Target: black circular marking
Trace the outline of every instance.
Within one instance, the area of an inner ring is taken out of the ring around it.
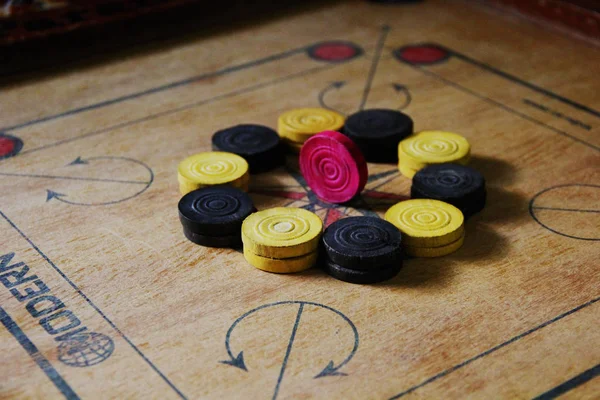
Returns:
[[[251,173],[265,172],[284,164],[284,152],[282,148],[279,135],[272,129],[265,126],[248,124],[234,126],[215,133],[212,138],[212,145],[214,150],[234,153],[244,158],[249,164],[249,168]]]
[[[256,210],[249,195],[238,189],[225,186],[214,186],[192,191],[181,198],[178,206],[180,219],[185,231],[208,236],[218,236],[241,235],[241,224],[246,217]]]
[[[588,241],[600,241],[600,237],[582,237],[564,233],[550,227],[546,224],[542,222],[536,214],[536,210],[535,201],[544,194],[553,190],[568,187],[585,187],[594,188],[600,190],[600,185],[586,184],[564,184],[551,187],[538,192],[530,201],[529,206],[529,212],[531,216],[539,225],[553,233],[569,238]],[[568,205],[564,208],[554,210],[558,211],[575,212],[573,213],[581,212],[598,213],[600,210],[589,210],[569,209]],[[541,208],[546,209],[553,210],[552,208]]]
[[[324,232],[322,241],[327,258],[334,263],[346,268],[365,270],[377,269],[383,265],[401,263],[402,253],[401,232],[392,224],[384,220],[373,217],[361,216],[341,219],[330,225]]]
[[[351,283],[362,284],[372,284],[388,280],[396,276],[401,269],[402,265],[401,261],[399,261],[395,264],[390,265],[368,270],[357,270],[343,267],[327,259],[323,265],[325,272],[331,276],[339,280]]]
[[[447,163],[427,166],[416,173],[412,180],[411,193],[411,198],[424,198],[440,200],[446,202],[455,206],[461,210],[465,216],[469,216],[481,210],[485,205],[487,194],[486,196],[485,180],[482,174],[472,168],[456,164]]]
[[[23,146],[23,142],[20,138],[0,132],[0,160],[3,159],[12,157],[18,154],[22,150]]]
[[[371,109],[357,112],[348,117],[344,125],[343,133],[349,137],[359,146],[367,161],[372,162],[398,162],[398,143],[405,138],[412,134],[414,125],[412,119],[407,115],[397,110],[381,109]]]

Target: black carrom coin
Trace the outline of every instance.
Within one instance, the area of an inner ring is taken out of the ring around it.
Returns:
[[[380,218],[363,216],[340,219],[327,227],[322,238],[323,248],[326,258],[334,263],[343,267],[361,270],[370,270],[385,265],[402,264],[402,236],[400,231],[392,224]]]
[[[342,267],[329,260],[324,262],[323,267],[326,273],[335,278],[342,281],[359,284],[372,284],[388,280],[396,276],[401,269],[402,265],[400,262],[398,264],[379,267],[368,270],[358,270]]]
[[[379,109],[370,109],[357,112],[348,117],[342,132],[352,139],[359,147],[368,162],[383,163],[398,163],[398,146],[399,142],[413,133],[413,121],[409,116],[397,110]]]
[[[236,188],[225,186],[214,186],[195,190],[182,197],[178,205],[180,220],[186,232],[207,236],[222,236],[241,235],[241,226],[244,219],[256,210],[248,194]]]
[[[438,200],[446,202],[455,206],[461,210],[466,217],[482,210],[485,206],[487,194],[486,195],[485,180],[482,174],[473,168],[456,164],[447,163],[427,166],[416,173],[412,180],[411,193],[411,198],[426,198]]]
[[[212,138],[212,146],[214,150],[234,153],[242,157],[248,162],[250,173],[255,173],[266,172],[284,164],[285,160],[285,153],[279,135],[273,129],[260,125],[244,124],[227,128],[219,131],[214,134]]]

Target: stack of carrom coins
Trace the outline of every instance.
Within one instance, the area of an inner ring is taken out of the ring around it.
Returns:
[[[452,163],[466,165],[470,159],[470,146],[468,141],[462,136],[455,133],[439,131],[422,131],[411,136],[401,141],[398,146],[398,164],[400,172],[408,178],[412,178],[416,172],[431,164]]]
[[[436,200],[426,199],[412,199],[410,200],[402,201],[391,207],[385,214],[385,219],[397,227],[403,234],[403,249],[406,254],[416,257],[437,257],[449,254],[460,248],[464,241],[464,218],[462,212],[453,205]]]
[[[242,222],[252,213],[256,210],[250,197],[244,192],[236,188],[224,186],[213,186],[192,191],[183,196],[179,202],[178,208],[184,234],[189,240],[197,244],[210,247],[241,247],[241,230]]]
[[[393,224],[375,217],[362,216],[345,218],[332,223],[324,232],[322,241],[324,254],[323,265],[326,272],[337,279],[348,282],[365,284],[379,282],[390,279],[398,274],[402,266],[402,234]]]
[[[319,108],[302,108],[300,109],[292,109],[280,115],[278,119],[278,132],[284,142],[293,153],[299,153],[304,142],[314,135],[323,131],[340,131],[344,124],[344,117],[340,114],[330,110]]]
[[[179,163],[178,170],[178,180],[181,194],[184,195],[194,190],[209,186],[226,185],[238,188],[247,192],[250,180],[248,163],[241,157],[235,154],[226,152],[205,152],[190,156]]]
[[[305,270],[315,265],[318,257],[318,248],[323,228],[322,221],[315,213],[299,208],[278,207],[257,212],[249,216],[242,224],[242,236],[244,256],[249,263],[259,269],[270,272],[279,273],[291,273]]]

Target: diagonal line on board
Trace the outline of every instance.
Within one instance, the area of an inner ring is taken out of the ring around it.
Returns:
[[[517,341],[566,317],[594,304],[600,301],[600,296],[585,303],[559,315],[516,336],[473,357],[466,360],[443,371],[391,397],[389,400],[393,400],[398,399],[419,389],[444,377],[455,371],[464,367],[495,352]]]
[[[46,145],[26,150],[19,153],[13,157],[3,159],[7,160],[24,155],[78,140],[94,136],[111,132],[117,129],[152,120],[179,112],[208,104],[228,98],[258,90],[289,80],[325,70],[334,68],[339,65],[333,64],[316,67],[267,82],[251,86],[194,103],[153,114],[140,118],[110,126],[106,128],[90,132]]]
[[[557,94],[549,90],[533,84],[529,82],[480,61],[474,59],[456,51],[448,49],[443,46],[439,46],[445,49],[455,57],[480,68],[516,83],[568,105],[574,108],[600,118],[600,112],[589,107]]]
[[[381,30],[381,33],[378,39],[375,52],[365,85],[360,105],[359,106],[359,110],[363,110],[366,104],[371,88],[374,79],[385,42],[390,30],[390,26],[384,25]]]
[[[199,75],[144,90],[86,106],[73,109],[60,113],[36,119],[26,122],[7,127],[1,128],[0,131],[12,131],[40,123],[96,109],[134,99],[187,85],[193,83],[239,71],[258,66],[274,61],[280,60],[307,50],[311,46],[309,45],[279,53],[255,60]]]
[[[561,208],[551,207],[535,206],[530,207],[533,209],[545,210],[560,211],[573,212],[594,213],[600,213],[600,210],[588,209],[579,209]]]
[[[600,152],[600,147],[592,143],[586,141],[568,133],[529,116],[517,110],[497,101],[476,92],[468,88],[446,78],[434,72],[410,63],[405,63],[405,64],[422,73],[443,82],[448,85],[477,98],[502,109],[506,111],[545,128],[566,137],[595,150]]]
[[[84,294],[74,282],[70,280],[62,270],[36,245],[33,242],[18,226],[1,211],[0,212],[0,216],[25,240],[74,290],[120,335],[145,362],[167,383],[169,387],[175,391],[180,398],[187,399],[185,395],[150,361],[147,357],[104,313],[91,299]]]
[[[556,398],[578,387],[599,376],[600,376],[600,364],[595,366],[572,378],[560,385],[534,398],[533,400],[551,400]]]
[[[142,184],[147,185],[150,183],[146,181],[127,180],[111,179],[99,178],[77,177],[64,176],[44,175],[35,174],[13,173],[8,173],[0,172],[0,176],[24,177],[29,178],[38,178],[49,179],[68,180],[88,181],[97,182],[119,183],[130,184]]]

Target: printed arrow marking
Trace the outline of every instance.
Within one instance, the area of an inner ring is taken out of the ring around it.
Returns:
[[[359,338],[357,329],[354,325],[350,320],[345,318],[350,325],[353,331],[355,338],[354,345],[351,351],[347,357],[339,364],[335,367],[334,361],[330,361],[326,367],[318,374],[313,378],[319,378],[329,376],[346,376],[348,374],[338,371],[352,360],[358,348],[359,342]]]
[[[412,97],[410,92],[407,86],[397,83],[393,83],[392,86],[396,92],[400,95],[404,97],[404,101],[398,108],[398,110],[402,110],[409,106],[410,105],[412,101]]]
[[[347,374],[342,372],[337,371],[342,367],[341,363],[338,367],[335,366],[333,361],[330,361],[330,362],[325,368],[322,372],[315,376],[314,378],[318,378],[328,376],[347,376]]]
[[[345,86],[346,82],[347,81],[335,81],[320,91],[318,97],[319,103],[322,107],[345,115],[345,114],[338,110],[331,107],[325,102],[325,98],[326,94],[330,92],[334,89],[338,90],[344,86]]]
[[[233,357],[233,355],[228,345],[227,347],[228,355],[232,358],[229,360],[219,361],[220,363],[230,365],[243,370],[248,372],[248,370],[245,364],[243,356],[243,351],[240,351],[240,352],[237,357]]]
[[[30,175],[20,174],[17,176],[23,176],[39,178],[47,178],[84,181],[116,183],[123,184],[135,184],[144,185],[143,188],[132,195],[121,199],[104,202],[94,202],[88,203],[72,201],[67,199],[68,194],[57,192],[53,190],[47,189],[46,202],[55,199],[65,204],[83,206],[109,205],[119,203],[130,199],[139,195],[148,189],[149,186],[153,183],[154,175],[150,167],[138,160],[125,157],[109,156],[102,156],[92,157],[85,159],[79,156],[74,160],[66,165],[68,166],[93,165],[94,161],[99,160],[119,160],[134,163],[143,166],[149,173],[149,181],[125,180],[96,178],[74,177],[70,177],[43,175]]]
[[[97,178],[70,176],[63,176],[39,174],[11,173],[0,172],[0,176],[26,177],[29,178],[52,179],[65,180],[86,181],[97,182],[120,183],[129,184],[140,184],[147,185],[152,182],[144,181],[128,180]],[[100,157],[93,157],[85,160],[80,157],[78,157],[66,166],[88,164],[90,160],[103,159],[118,159],[133,162],[143,166],[151,172],[151,177],[153,176],[152,172],[148,166],[140,162],[140,161],[123,157],[117,157],[104,156]]]
[[[365,83],[361,100],[358,108],[359,112],[365,109],[375,76],[376,76],[378,67],[380,61],[387,37],[391,29],[388,25],[383,25],[377,41],[375,52]],[[318,100],[321,107],[344,114],[346,114],[328,105],[325,98],[328,93],[334,90],[339,90],[348,83],[341,80],[331,83],[319,92]],[[409,106],[412,101],[412,96],[407,86],[399,83],[392,83],[391,86],[399,96],[404,98],[397,109],[402,110]]]
[[[330,84],[320,91],[318,96],[318,100],[321,107],[337,112],[344,115],[348,114],[341,111],[327,104],[326,99],[326,95],[334,90],[338,90],[345,86],[348,83],[345,81],[335,81]],[[401,110],[405,109],[411,104],[412,100],[412,96],[408,87],[405,85],[398,83],[392,83],[391,86],[401,100],[400,105],[395,109]]]
[[[244,360],[243,351],[240,351],[236,357],[231,348],[230,343],[232,334],[238,324],[247,317],[261,310],[275,306],[286,305],[298,305],[298,310],[289,340],[284,359],[280,371],[272,399],[276,400],[284,375],[287,364],[301,319],[304,307],[309,306],[315,306],[335,313],[341,317],[351,328],[354,336],[354,344],[352,349],[346,358],[337,365],[333,360],[329,362],[321,372],[313,378],[321,378],[331,376],[347,376],[347,374],[339,370],[350,362],[357,350],[359,345],[359,336],[357,328],[351,320],[338,310],[322,304],[305,301],[284,301],[274,303],[263,305],[247,312],[235,320],[226,333],[225,342],[226,349],[229,359],[221,361],[219,363],[232,366],[245,371],[248,371],[247,367]]]
[[[47,202],[54,198],[56,198],[60,200],[61,197],[65,197],[67,195],[63,194],[49,190],[47,190],[47,194],[46,201]]]
[[[84,160],[79,156],[75,159],[75,160],[68,164],[66,165],[75,165],[88,164],[88,161]]]
[[[365,83],[361,100],[358,109],[360,111],[364,110],[370,93],[373,81],[377,71],[378,66],[387,37],[391,29],[388,25],[383,25],[376,44],[375,54],[372,60],[371,64]],[[320,105],[325,108],[344,114],[337,110],[327,105],[325,101],[325,95],[334,89],[338,90],[346,84],[346,81],[335,81],[320,91],[318,97]],[[398,89],[395,85],[394,87],[398,92],[402,91],[406,88],[402,85],[398,85]],[[406,100],[403,107],[406,107],[410,101],[407,104]]]

